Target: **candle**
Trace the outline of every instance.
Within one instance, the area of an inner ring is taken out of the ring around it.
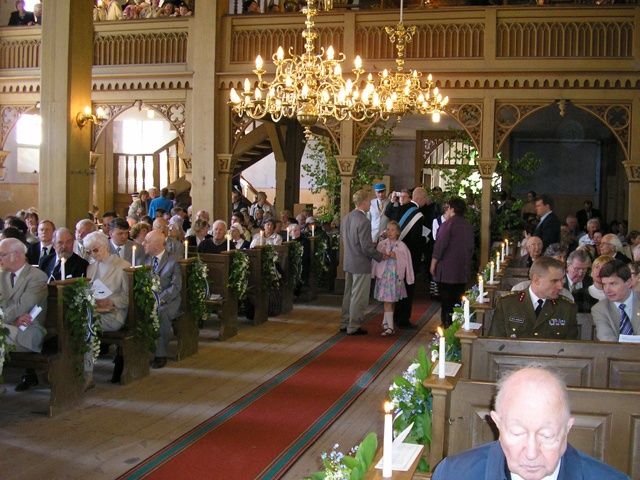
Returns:
[[[227,251],[231,250],[230,249],[231,234],[229,230],[226,235],[227,245]]]
[[[478,275],[478,298],[477,302],[479,303],[483,303],[484,301],[484,280],[482,275]]]
[[[392,475],[392,458],[393,432],[392,421],[391,406],[390,402],[385,402],[384,409],[385,409],[383,447],[383,478],[390,478]]]
[[[60,262],[61,280],[64,280],[66,277],[65,267],[66,259],[65,257],[61,257]]]
[[[508,239],[505,238],[505,248],[506,256],[509,256],[509,243]]]
[[[262,230],[260,230],[260,245],[263,246],[264,244],[264,231]]]
[[[505,242],[501,243],[501,257],[502,261],[504,261],[505,253]]]
[[[185,240],[184,243],[184,259],[186,260],[188,257],[188,240]]]
[[[499,252],[496,252],[496,271],[499,272],[501,268],[500,262],[501,264]]]
[[[286,240],[289,241],[290,241],[290,231],[289,226],[287,226],[286,231]]]
[[[490,276],[489,283],[492,284],[494,283],[494,263],[492,260],[490,263]]]
[[[135,266],[136,258],[136,253],[137,247],[138,246],[134,245],[132,247],[132,252],[131,265],[132,267]]]
[[[400,11],[400,22],[402,25],[403,21],[403,0],[401,0]]]
[[[440,337],[439,340],[438,372],[438,377],[441,379],[445,378],[445,358],[446,356],[444,330],[439,326],[437,330]]]
[[[312,224],[311,227],[312,237],[316,236],[315,235],[315,224]]]
[[[464,330],[469,332],[470,328],[470,303],[466,296],[463,296],[462,299],[463,303],[464,321]]]

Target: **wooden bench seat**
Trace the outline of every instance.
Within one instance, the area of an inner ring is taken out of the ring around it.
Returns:
[[[289,266],[290,258],[290,244],[293,242],[285,242],[282,244],[274,247],[278,255],[278,259],[283,272],[282,282],[281,280],[282,288],[282,313],[286,314],[292,311],[293,309],[294,292],[295,286],[293,282],[293,276]]]
[[[252,322],[255,326],[268,321],[268,311],[269,303],[268,292],[264,292],[262,286],[262,251],[259,247],[252,249],[241,250],[249,259],[249,282],[247,292],[248,300],[253,304],[254,312]]]
[[[226,340],[236,335],[238,331],[238,300],[234,292],[228,287],[228,283],[232,260],[232,253],[224,253],[220,254],[200,254],[200,259],[204,262],[208,269],[208,278],[210,294],[219,296],[220,298],[207,300],[207,304],[210,311],[217,314],[219,325],[219,329],[217,335],[217,340]]]

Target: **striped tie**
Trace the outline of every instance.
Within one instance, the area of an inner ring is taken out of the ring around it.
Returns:
[[[631,323],[629,318],[625,310],[626,306],[625,304],[620,304],[619,307],[621,315],[620,324],[620,335],[633,335],[633,331]]]
[[[153,260],[153,273],[157,272],[159,264],[158,262],[158,258],[156,257],[154,257]]]

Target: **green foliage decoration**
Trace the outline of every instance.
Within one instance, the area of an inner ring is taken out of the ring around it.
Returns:
[[[276,264],[278,261],[278,255],[272,245],[265,245],[267,246],[261,247],[262,251],[261,259],[262,283],[261,287],[263,291],[268,293],[272,290],[279,288],[279,283],[281,276],[277,269]]]
[[[302,244],[297,241],[293,241],[290,243],[289,258],[289,267],[290,273],[292,280],[294,286],[299,286],[302,282],[302,264],[303,248]]]
[[[371,431],[358,446],[352,448],[347,456],[337,450],[340,445],[335,444],[331,453],[323,453],[321,456],[325,470],[311,474],[307,479],[316,480],[362,480],[365,476],[367,471],[373,462],[378,445],[377,435]]]
[[[187,296],[190,308],[194,315],[194,319],[198,328],[201,322],[207,320],[209,316],[209,312],[207,304],[209,290],[207,277],[208,269],[205,263],[198,258],[195,262],[189,264],[187,278]]]
[[[85,353],[92,352],[95,360],[99,352],[100,342],[99,316],[95,314],[96,304],[92,284],[87,278],[81,278],[63,288],[63,304],[66,306],[64,318],[65,322],[69,329],[72,344],[76,355],[83,356]],[[82,364],[78,364],[76,373],[82,377],[83,369]]]
[[[134,298],[139,319],[136,323],[136,337],[141,340],[147,345],[147,350],[152,353],[156,351],[159,335],[160,321],[158,313],[158,303],[157,296],[161,289],[159,277],[153,273],[151,267],[138,267],[134,275]]]
[[[246,298],[249,278],[249,258],[240,250],[233,250],[228,281],[228,288],[230,288],[240,302]]]

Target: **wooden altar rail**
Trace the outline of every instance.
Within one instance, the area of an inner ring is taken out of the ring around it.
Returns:
[[[63,291],[65,286],[74,284],[78,279],[71,279],[62,281],[55,281],[48,285],[48,305],[45,322],[47,333],[45,344],[41,353],[21,352],[11,352],[3,368],[15,367],[20,368],[33,368],[38,374],[44,371],[51,388],[49,401],[46,413],[50,417],[71,409],[81,404],[84,397],[84,379],[82,375],[84,363],[82,354],[76,354],[78,346],[73,344],[68,324],[64,318],[66,307],[63,303]]]
[[[640,478],[640,422],[636,421],[640,413],[640,391],[628,391],[570,387],[568,391],[572,414],[576,421],[569,434],[569,443],[576,448],[628,474],[633,478]],[[444,458],[498,439],[497,431],[489,416],[495,392],[495,383],[469,380],[448,377],[443,380],[431,377],[423,383],[434,393],[432,435],[432,441],[428,462],[432,469]]]

